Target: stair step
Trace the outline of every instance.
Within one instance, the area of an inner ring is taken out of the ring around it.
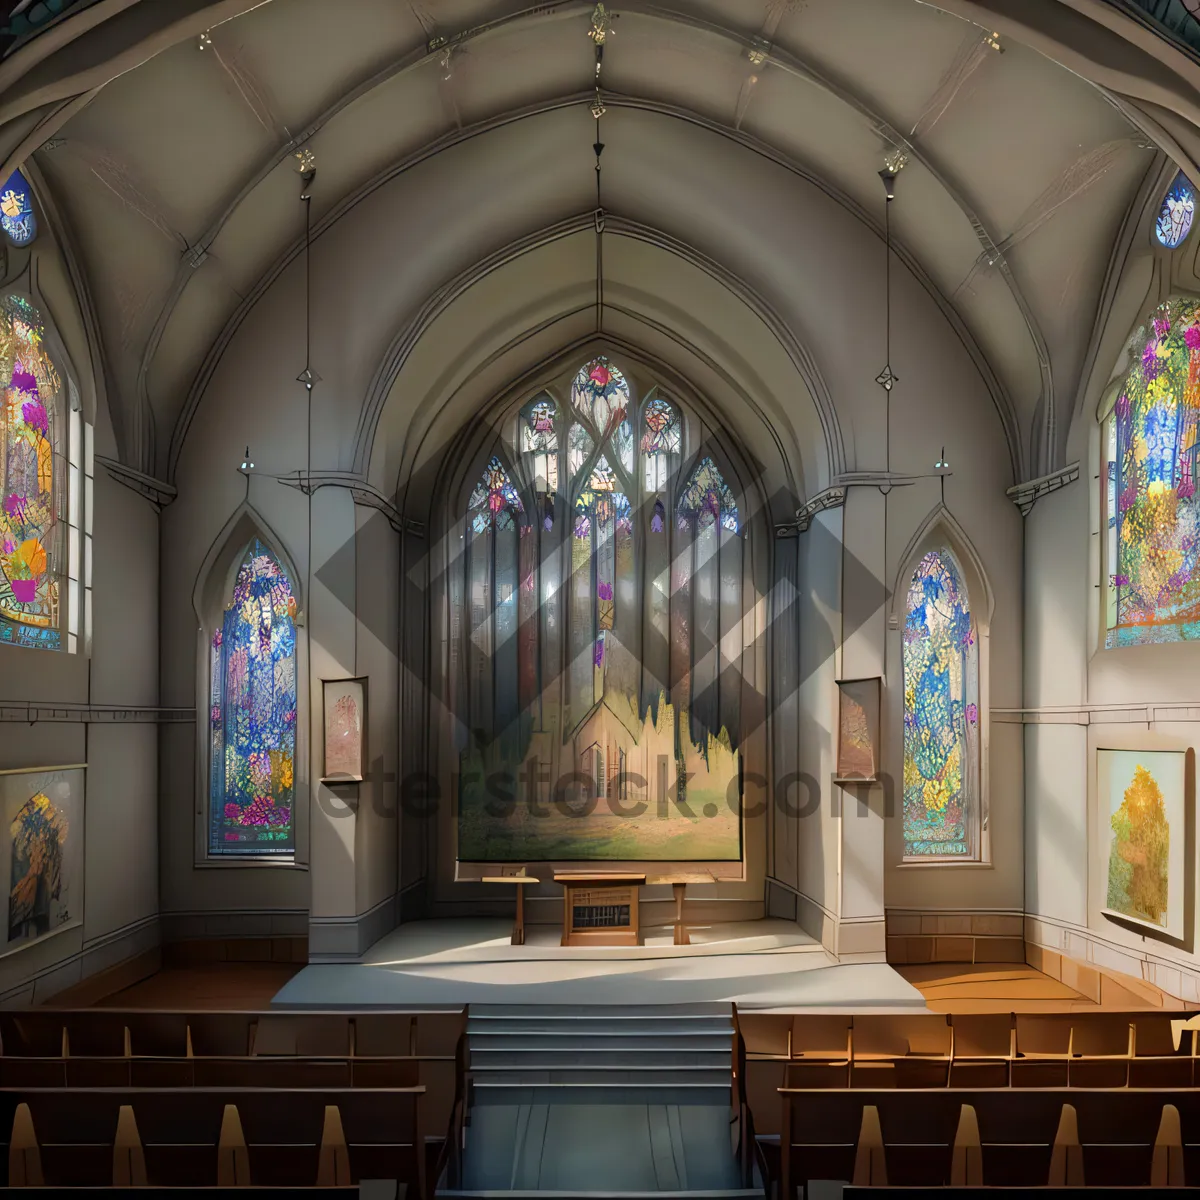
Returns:
[[[595,1071],[566,1067],[542,1068],[514,1068],[500,1068],[480,1074],[471,1073],[474,1088],[549,1084],[554,1085],[583,1085],[622,1088],[640,1088],[686,1086],[707,1086],[731,1088],[731,1078],[728,1072],[706,1068],[677,1068],[647,1072],[629,1068],[615,1068],[610,1071]]]
[[[487,1019],[502,1018],[532,1019],[559,1018],[572,1020],[582,1017],[598,1017],[606,1019],[646,1018],[674,1023],[683,1020],[718,1017],[732,1021],[732,1006],[727,1003],[700,1003],[685,1005],[488,1005],[472,1004],[468,1014],[473,1018]]]
[[[515,1018],[477,1018],[472,1012],[467,1023],[468,1037],[513,1034],[580,1038],[601,1035],[660,1039],[693,1036],[721,1036],[731,1039],[734,1031],[732,1023],[720,1017],[699,1017],[668,1026],[645,1018],[553,1017],[523,1019]]]
[[[646,1035],[625,1032],[610,1034],[591,1033],[582,1038],[577,1036],[569,1044],[565,1031],[545,1034],[540,1031],[529,1030],[513,1033],[482,1032],[469,1035],[468,1045],[472,1053],[492,1052],[543,1053],[570,1050],[582,1053],[604,1053],[612,1051],[635,1051],[640,1055],[670,1054],[692,1052],[731,1054],[732,1036],[724,1033],[661,1035],[649,1043]]]
[[[636,1069],[644,1071],[681,1067],[731,1070],[729,1048],[705,1051],[619,1050],[582,1047],[556,1048],[537,1047],[520,1050],[471,1047],[470,1064],[473,1071],[510,1067],[529,1069],[550,1069],[565,1066],[599,1070],[618,1069]]]
[[[619,1104],[699,1106],[728,1108],[732,1090],[727,1080],[724,1084],[692,1081],[685,1084],[620,1082],[605,1083],[585,1082],[563,1082],[517,1083],[473,1081],[471,1089],[472,1105],[476,1107],[495,1105],[574,1105]]]
[[[508,1055],[496,1054],[481,1058],[477,1051],[470,1062],[472,1073],[500,1070],[593,1070],[598,1073],[613,1070],[635,1070],[639,1073],[679,1070],[716,1070],[730,1076],[730,1055],[707,1055],[687,1054],[673,1055],[669,1058],[656,1057],[654,1062],[643,1062],[640,1055],[628,1055],[601,1060],[580,1056],[570,1049],[556,1055]]]

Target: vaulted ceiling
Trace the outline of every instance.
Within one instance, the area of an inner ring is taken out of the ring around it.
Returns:
[[[766,172],[786,171],[817,185],[859,221],[865,254],[877,252],[884,205],[878,172],[892,149],[907,154],[890,219],[900,255],[959,328],[1008,423],[1015,477],[1030,478],[1057,466],[1076,401],[1115,241],[1165,168],[1163,148],[1182,165],[1191,166],[1200,68],[1129,30],[1098,0],[1038,0],[1002,5],[955,0],[680,0],[676,8],[635,0],[614,4],[603,57],[604,209],[661,228],[738,276],[742,260],[790,244],[789,213],[751,203]],[[97,0],[0,62],[0,170],[24,162],[60,214],[95,314],[101,363],[122,459],[146,473],[169,478],[178,420],[231,325],[303,235],[296,151],[314,152],[313,229],[328,228],[381,182],[453,150],[463,207],[477,213],[478,257],[498,251],[488,236],[490,212],[520,203],[519,223],[531,234],[593,207],[594,2],[523,7],[503,0],[219,0]],[[731,148],[738,169],[706,178],[705,163],[679,160],[697,130]],[[490,140],[528,133],[512,172],[495,173]],[[808,285],[820,290],[828,264],[817,264]]]

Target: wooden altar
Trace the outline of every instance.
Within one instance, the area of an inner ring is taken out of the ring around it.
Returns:
[[[643,874],[555,873],[554,881],[564,887],[562,946],[593,945],[638,946],[641,940],[638,903],[639,889],[647,881]]]

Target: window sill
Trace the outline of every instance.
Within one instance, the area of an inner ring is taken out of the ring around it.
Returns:
[[[307,863],[298,862],[294,857],[272,856],[248,856],[235,858],[231,856],[227,858],[211,857],[195,861],[193,865],[197,869],[244,869],[249,868],[288,869],[305,871],[309,869]]]
[[[902,870],[919,869],[985,870],[994,870],[994,864],[989,861],[957,861],[945,859],[936,859],[929,861],[904,860],[894,866],[898,869]]]

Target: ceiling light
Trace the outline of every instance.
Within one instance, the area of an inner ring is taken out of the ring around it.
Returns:
[[[313,370],[309,367],[306,367],[297,378],[297,381],[302,382],[305,386],[307,390],[311,390],[314,384],[321,382],[321,377]]]
[[[206,30],[199,35],[198,44],[198,49],[203,50],[212,47],[212,40],[210,31]]]
[[[935,464],[935,470],[941,472],[949,470],[950,464],[946,460],[944,447],[942,447],[939,459]]]
[[[251,459],[249,447],[247,446],[245,450],[244,458],[240,465],[239,469],[243,474],[255,469],[255,464]]]

